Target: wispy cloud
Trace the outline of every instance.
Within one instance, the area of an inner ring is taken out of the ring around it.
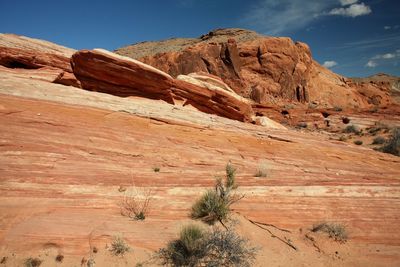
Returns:
[[[350,5],[358,2],[358,0],[339,0],[342,6]]]
[[[331,68],[338,65],[339,64],[335,61],[325,61],[322,66],[326,67],[327,68]]]
[[[251,6],[248,11],[244,13],[241,23],[257,30],[265,34],[275,35],[285,33],[304,28],[314,21],[328,15],[337,15],[354,17],[364,15],[371,13],[371,8],[363,3],[358,3],[358,0],[331,0],[315,1],[293,0],[259,0],[257,4]]]
[[[375,61],[371,60],[369,60],[366,64],[365,66],[370,68],[374,68],[378,65]]]
[[[372,12],[370,7],[369,6],[364,4],[365,3],[354,3],[356,4],[351,4],[351,5],[347,7],[335,8],[328,12],[330,13],[327,14],[332,15],[337,15],[349,17],[355,17],[359,16],[366,15],[370,14]]]
[[[386,25],[385,27],[384,25],[384,30],[393,30],[391,29],[396,30],[400,28],[400,25],[396,25],[390,26]]]
[[[397,62],[400,57],[400,49],[398,49],[395,51],[390,53],[380,54],[374,56],[370,58],[370,59],[365,65],[365,67],[373,68],[377,66],[382,64],[393,63],[397,65]]]
[[[400,43],[400,36],[396,34],[388,34],[386,35],[374,38],[366,39],[358,41],[352,42],[348,42],[338,46],[333,47],[333,48],[338,49],[364,49],[392,47],[395,46]]]
[[[274,35],[298,29],[303,28],[316,19],[328,8],[336,2],[335,0],[317,1],[291,0],[262,0],[252,6],[244,16],[242,20],[242,24],[249,25],[264,33]]]

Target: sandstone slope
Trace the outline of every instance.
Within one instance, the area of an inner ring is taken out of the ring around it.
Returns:
[[[46,261],[43,266],[52,266],[58,252],[65,256],[65,265],[78,266],[82,258],[93,258],[99,266],[123,266],[147,260],[152,252],[175,237],[181,226],[189,222],[188,213],[194,198],[213,184],[215,175],[221,175],[225,164],[230,161],[237,167],[240,190],[247,195],[234,209],[240,213],[238,231],[261,249],[255,266],[275,265],[352,266],[396,266],[400,263],[398,225],[400,158],[329,140],[322,136],[306,134],[285,130],[275,130],[222,118],[162,102],[140,98],[124,98],[82,90],[37,80],[17,77],[7,73],[1,73],[0,97],[1,119],[1,155],[1,221],[0,233],[1,255],[5,255],[10,266],[19,266],[25,257],[39,256]],[[155,195],[148,218],[143,222],[136,222],[121,216],[118,204],[125,194],[118,189],[122,186],[129,189],[133,186],[154,189]],[[316,245],[304,236],[314,224],[324,220],[345,223],[351,238],[346,244],[340,244],[320,236],[315,236]],[[113,257],[106,249],[115,235],[122,235],[134,249],[124,258]],[[282,239],[289,239],[299,250],[294,250],[265,231],[249,222],[245,217],[251,220],[271,224],[288,229],[291,233],[282,232],[270,226],[269,230]],[[256,178],[255,173],[262,162],[268,166],[268,178]],[[98,254],[90,253],[94,246],[99,250]],[[160,168],[159,174],[153,171],[154,166]]]
[[[190,223],[189,210],[195,199],[214,184],[215,178],[222,175],[226,163],[230,161],[237,168],[239,189],[246,197],[233,206],[237,232],[250,240],[251,244],[260,248],[254,266],[397,266],[400,262],[400,236],[397,230],[399,224],[400,158],[331,139],[317,132],[302,132],[275,126],[265,127],[242,122],[235,117],[225,118],[223,107],[242,99],[230,91],[229,86],[214,76],[198,72],[180,80],[142,64],[104,51],[74,52],[72,66],[84,89],[59,84],[53,79],[60,67],[52,66],[51,54],[32,70],[23,65],[3,65],[0,70],[0,266],[21,266],[27,257],[38,257],[44,261],[41,266],[87,266],[88,259],[93,259],[97,266],[132,266],[142,261],[147,266],[154,266],[155,262],[149,262],[153,252],[175,237],[183,225]],[[121,215],[120,203],[123,198],[143,189],[151,189],[154,194],[146,221],[134,221]],[[342,223],[349,233],[349,241],[343,244],[310,231],[313,225],[323,221]],[[132,249],[125,257],[116,257],[110,253],[109,248],[114,236],[122,236]],[[159,83],[158,91],[172,95],[173,103],[160,97],[135,92],[139,83],[143,90],[156,89],[155,78]],[[102,82],[129,88],[131,97],[118,97],[116,91],[106,92]],[[253,104],[259,119],[265,110],[273,110],[281,117],[296,116],[296,112],[284,114],[277,108]],[[388,110],[375,119],[399,122],[399,113],[394,115]],[[225,45],[225,60],[234,52],[236,42],[228,41]],[[259,167],[267,170],[267,177],[255,177]],[[367,127],[371,116],[366,113],[360,116]],[[343,124],[339,112],[329,116]],[[63,263],[55,263],[57,254],[64,255]],[[324,119],[326,110],[313,110]],[[94,67],[90,60],[102,63]],[[179,105],[179,100],[193,104]],[[0,47],[0,52],[9,50]]]

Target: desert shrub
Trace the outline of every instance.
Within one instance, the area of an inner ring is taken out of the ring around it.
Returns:
[[[311,231],[314,232],[322,232],[328,234],[328,236],[336,241],[340,242],[344,242],[348,239],[348,235],[346,229],[342,224],[332,223],[323,222],[318,224],[314,225]]]
[[[119,204],[121,210],[121,214],[130,218],[137,220],[144,220],[148,214],[150,203],[152,199],[154,194],[151,189],[140,189],[134,187],[132,191],[125,195]]]
[[[57,262],[62,262],[64,258],[64,256],[60,254],[58,254],[55,259]]]
[[[369,128],[368,131],[371,135],[375,135],[379,132],[382,131],[386,132],[389,128],[388,126],[380,122],[377,122],[374,127]]]
[[[43,261],[38,258],[34,258],[30,257],[31,258],[26,259],[24,263],[25,267],[37,267],[41,265],[42,262]]]
[[[87,262],[87,267],[94,267],[95,265],[95,260],[93,259],[89,259]]]
[[[334,109],[334,111],[339,112],[343,111],[343,108],[339,106],[335,106]]]
[[[226,230],[221,230],[216,228],[212,231],[208,232],[197,226],[193,225],[189,225],[181,230],[179,239],[169,242],[166,248],[160,249],[156,255],[161,259],[163,265],[176,266],[250,266],[255,257],[256,252],[256,248],[250,246],[247,240],[243,239],[230,229]]]
[[[345,133],[349,133],[360,134],[361,132],[359,128],[357,126],[353,125],[348,125],[344,130]]]
[[[259,164],[257,171],[255,174],[256,177],[267,177],[268,173],[268,167],[266,163],[264,162],[263,162]]]
[[[160,172],[160,167],[153,167],[153,171],[156,172]]]
[[[234,203],[238,201],[244,196],[238,195],[232,192],[233,190],[237,189],[236,178],[235,180],[236,169],[230,164],[226,164],[226,171],[225,184],[221,179],[217,179],[215,187],[213,190],[207,190],[195,203],[192,207],[191,213],[191,217],[195,219],[200,219],[209,224],[213,224],[218,221],[222,222],[227,220],[230,210],[230,206]]]
[[[343,141],[343,142],[347,140],[347,137],[343,135],[339,137],[339,141]]]
[[[350,119],[346,117],[342,117],[342,121],[344,124],[348,124],[350,121]]]
[[[384,144],[386,140],[384,137],[378,136],[379,137],[375,137],[373,140],[372,144]]]
[[[194,225],[188,225],[181,230],[180,234],[179,239],[175,240],[169,242],[166,248],[160,249],[157,254],[161,258],[163,265],[182,266],[196,266],[202,258],[206,257],[206,250],[203,238],[205,234],[203,229],[198,226]]]
[[[237,187],[235,178],[236,174],[236,170],[231,163],[228,163],[226,166],[225,171],[226,169],[226,182],[225,186],[227,190],[234,189],[238,188]]]
[[[131,249],[130,248],[126,243],[123,238],[119,237],[115,237],[111,244],[111,248],[110,249],[111,253],[117,256],[121,255],[122,256]]]
[[[355,139],[354,144],[358,145],[362,145],[363,143],[364,142],[360,140],[356,140]]]
[[[390,138],[388,139],[387,143],[383,146],[381,150],[385,153],[389,153],[398,156],[400,156],[400,128],[395,128],[392,132],[392,134]]]
[[[207,190],[201,197],[192,207],[192,211],[191,216],[196,219],[201,219],[205,222],[211,224],[217,221],[225,221],[229,213],[229,207],[227,202],[223,196],[222,198],[220,194],[215,190]]]
[[[297,124],[297,128],[307,128],[308,126],[309,125],[305,122],[300,122]]]

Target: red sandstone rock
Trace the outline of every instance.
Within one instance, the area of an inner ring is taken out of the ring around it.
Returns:
[[[28,75],[32,74],[30,78],[49,79],[49,71],[58,76],[55,78],[50,78],[51,82],[80,87],[79,83],[72,73],[72,69],[70,63],[70,58],[74,51],[74,50],[48,42],[36,39],[10,34],[0,34],[0,65],[7,68],[12,72],[18,72],[22,75]]]
[[[239,96],[234,93],[218,87],[210,88],[195,85],[183,81],[175,80],[167,74],[144,63],[103,50],[96,50],[91,51],[85,50],[77,52],[72,56],[71,63],[73,67],[74,73],[81,83],[83,88],[94,91],[103,92],[119,96],[140,96],[153,99],[161,99],[169,103],[174,103],[173,98],[184,101],[184,105],[190,105],[204,112],[242,121],[250,121],[252,114],[251,106],[248,101]]]
[[[232,92],[227,91],[218,87],[211,89],[193,84],[183,80],[175,80],[172,89],[176,97],[186,99],[183,105],[191,105],[204,112],[214,114],[236,120],[248,122],[252,120],[253,113],[249,101]]]
[[[312,59],[311,52],[306,44],[299,42],[294,42],[289,38],[264,37],[249,31],[234,29],[215,30],[197,39],[177,39],[168,40],[158,43],[154,42],[135,45],[119,49],[115,52],[132,57],[141,55],[140,60],[170,74],[175,77],[181,74],[188,74],[194,72],[206,72],[219,77],[235,91],[244,97],[253,99],[256,103],[267,104],[291,101],[306,103],[318,102],[321,107],[332,107],[339,106],[352,108],[357,107],[362,108],[371,107],[376,104],[383,106],[390,104],[392,100],[377,87],[371,87],[366,94],[366,89],[351,85],[347,79],[324,68]],[[154,46],[158,49],[148,49]]]
[[[120,56],[105,50],[98,49],[94,50],[83,50],[76,53],[71,57],[71,63],[75,75],[81,83],[83,88],[89,90],[107,93],[120,96],[140,96],[155,99],[161,99],[169,103],[173,103],[172,95],[170,90],[173,80],[171,76],[150,66],[129,58]]]
[[[400,180],[399,158],[353,145],[328,140],[324,135],[297,132],[292,130],[271,129],[206,114],[202,112],[142,98],[122,98],[27,78],[0,71],[0,204],[0,257],[7,257],[7,266],[22,266],[26,258],[40,256],[45,265],[54,265],[56,254],[65,255],[64,266],[80,266],[81,259],[93,257],[97,266],[134,266],[139,261],[147,261],[152,253],[176,237],[182,226],[192,222],[188,216],[192,203],[223,174],[225,165],[229,160],[237,169],[237,183],[245,198],[234,205],[236,223],[234,228],[253,245],[259,248],[254,266],[263,267],[267,261],[270,266],[398,266],[400,262],[400,240],[398,211]],[[127,194],[133,192],[132,187],[152,189],[155,195],[151,202],[150,211],[144,222],[133,221],[120,215],[119,203],[126,194],[119,191],[121,185],[128,188]],[[322,221],[331,221],[344,224],[349,233],[350,241],[342,245],[321,235],[312,235],[319,251],[305,235],[313,225]],[[121,235],[133,250],[122,257],[113,257],[107,249],[115,235]],[[274,227],[264,225],[273,235],[249,222],[246,218],[290,230],[285,232]],[[262,162],[267,163],[268,177],[254,177]],[[297,246],[297,252],[276,237]],[[153,172],[154,165],[160,167],[160,173]],[[92,253],[94,245],[99,253]]]

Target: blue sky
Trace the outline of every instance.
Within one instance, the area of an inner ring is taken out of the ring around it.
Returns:
[[[111,1],[69,0],[0,0],[0,33],[14,33],[47,40],[76,49],[101,47],[110,50],[134,43],[149,40],[157,40],[174,37],[197,37],[215,28],[236,27],[250,29],[267,35],[280,36],[288,36],[295,40],[309,44],[315,59],[339,74],[351,77],[356,76],[366,76],[379,72],[400,76],[400,0],[317,0],[313,1],[301,0],[155,0],[140,1],[116,0]]]

